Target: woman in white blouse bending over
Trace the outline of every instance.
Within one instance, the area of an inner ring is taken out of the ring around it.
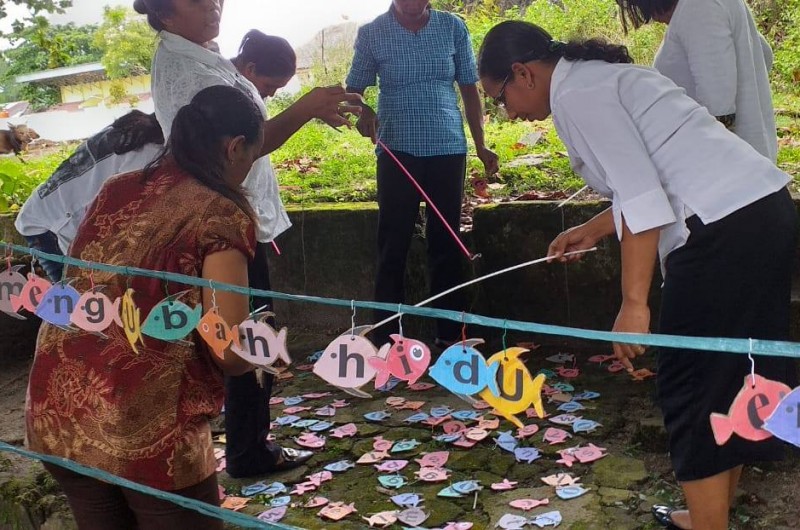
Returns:
[[[616,233],[621,242],[622,278],[622,305],[613,328],[615,332],[649,333],[650,325],[648,295],[658,254],[664,275],[660,333],[681,335],[785,340],[788,336],[791,269],[798,228],[797,214],[786,187],[789,177],[727,129],[673,82],[651,69],[632,65],[626,48],[594,40],[564,44],[553,40],[547,32],[530,23],[511,21],[499,24],[488,33],[480,51],[479,72],[485,92],[506,108],[511,119],[542,120],[552,115],[556,130],[566,145],[573,167],[596,191],[612,199],[612,207],[587,222],[562,233],[550,245],[549,254],[554,260],[565,261],[564,252],[589,248],[605,237]],[[662,352],[658,360],[658,395],[668,433],[672,464],[686,497],[691,518],[674,522],[677,527],[710,530],[727,530],[728,508],[744,463],[780,458],[783,444],[773,438],[756,444],[735,436],[725,445],[717,446],[710,427],[709,413],[727,412],[751,367],[746,355],[670,349]],[[784,358],[757,356],[754,370],[769,379],[795,385],[792,361]],[[614,344],[615,355],[632,371],[631,360],[644,353],[643,346]]]
[[[773,56],[770,46],[758,30],[752,15],[744,0],[618,0],[624,30],[654,21],[669,25],[653,65],[660,72],[685,89],[688,95],[707,108],[709,112],[763,155],[775,162],[778,148],[773,105],[768,73],[772,66]]]
[[[279,49],[265,55],[249,57],[246,49],[253,44],[265,44],[265,36],[259,32],[250,32],[243,42],[240,56],[236,58],[241,74],[232,62],[214,51],[213,41],[219,33],[222,6],[220,0],[134,0],[134,10],[147,16],[148,22],[159,34],[160,41],[152,65],[152,89],[157,117],[167,139],[172,122],[180,108],[189,103],[198,92],[209,86],[224,85],[236,87],[251,96],[265,117],[262,157],[257,159],[243,184],[257,218],[257,241],[256,256],[249,269],[249,285],[256,289],[270,290],[266,245],[291,226],[280,198],[277,182],[267,155],[280,146],[310,119],[318,118],[335,127],[349,125],[345,112],[360,113],[360,106],[347,106],[347,102],[362,102],[359,95],[346,93],[342,87],[315,88],[282,113],[269,120],[263,98],[273,94],[276,86],[283,86],[294,74],[294,54],[290,48],[292,71],[273,73],[262,69],[261,63],[275,63],[274,53],[284,53]],[[251,373],[243,376],[226,378],[226,457],[228,474],[237,478],[259,475],[297,466],[308,460],[312,453],[279,446],[267,440],[270,422],[268,404],[273,376],[262,373],[260,381]]]

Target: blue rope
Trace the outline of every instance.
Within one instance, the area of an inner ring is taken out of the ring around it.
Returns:
[[[738,339],[728,338],[696,337],[656,334],[617,333],[502,319],[442,309],[366,301],[357,301],[291,294],[213,282],[213,289],[232,292],[249,296],[270,297],[283,300],[351,308],[374,309],[432,318],[448,319],[456,322],[495,328],[600,341],[683,349],[713,351],[729,353],[761,355],[800,358],[800,344],[792,342],[742,338]],[[0,241],[0,247],[9,250],[71,265],[122,275],[149,277],[171,282],[208,288],[211,282],[201,278],[160,271],[90,262],[70,257],[45,253],[37,250]]]
[[[95,468],[91,468],[63,458],[40,454],[0,442],[0,451],[14,453],[28,458],[45,462],[65,468],[76,473],[126,488],[170,502],[214,518],[246,528],[270,530],[304,530],[297,527],[263,521],[247,515],[228,510],[189,498],[136,483]]]

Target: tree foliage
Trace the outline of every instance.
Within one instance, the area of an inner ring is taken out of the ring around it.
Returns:
[[[112,8],[107,6],[104,10],[104,20],[94,36],[94,44],[103,54],[101,61],[105,68],[108,78],[113,79],[145,74],[150,71],[151,61],[155,51],[156,41],[154,34],[143,18],[135,14],[131,9],[124,7],[116,7]]]
[[[72,0],[0,0],[0,18],[6,17],[6,7],[11,4],[26,6],[34,15],[43,12],[63,12],[65,8],[72,6]]]

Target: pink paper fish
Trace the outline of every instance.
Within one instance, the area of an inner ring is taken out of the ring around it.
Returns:
[[[398,512],[396,511],[386,511],[375,514],[368,517],[361,517],[369,523],[370,527],[377,526],[381,528],[384,528],[397,522],[397,516]]]
[[[16,313],[23,309],[27,310],[31,313],[35,313],[36,309],[43,299],[47,291],[51,288],[52,284],[48,281],[40,277],[33,273],[29,273],[27,281],[18,296],[13,294],[10,296],[11,310]]]
[[[312,433],[305,433],[298,437],[295,438],[295,442],[299,445],[303,447],[314,449],[318,449],[324,447],[326,443],[326,438]]]
[[[406,401],[406,399],[402,397],[396,396],[388,397],[385,402],[387,406],[392,407],[399,407],[403,405]],[[383,386],[382,384],[378,386]]]
[[[386,452],[390,450],[393,446],[395,442],[385,439],[381,436],[375,436],[373,444],[373,449],[378,452]]]
[[[598,460],[606,455],[605,453],[606,449],[590,444],[588,446],[580,448],[574,451],[573,455],[580,463],[589,463]]]
[[[724,445],[734,433],[747,440],[760,441],[770,438],[772,434],[763,428],[764,421],[771,415],[782,399],[793,390],[781,382],[772,381],[757,374],[753,377],[749,375],[745,376],[743,386],[733,400],[728,415],[717,413],[710,413],[711,426],[717,445]]]
[[[419,410],[425,405],[425,401],[407,401],[402,405],[396,408],[399,410]]]
[[[499,419],[495,418],[490,420],[481,418],[477,424],[477,428],[487,430],[494,430],[499,428]]]
[[[329,481],[333,479],[333,474],[329,471],[319,471],[321,472],[314,473],[306,477],[310,483],[314,484],[315,486],[320,487],[324,483]]]
[[[287,365],[291,365],[291,360],[286,346],[287,336],[287,328],[283,328],[278,332],[271,326],[265,322],[248,319],[237,325],[234,325],[231,331],[232,336],[236,338],[231,348],[232,351],[247,361],[273,373],[272,365],[280,359]]]
[[[546,430],[544,434],[543,439],[551,445],[553,445],[565,442],[567,439],[573,437],[570,433],[564,430],[550,427]]]
[[[315,491],[319,486],[308,481],[306,482],[296,484],[291,492],[292,495],[303,495],[307,493]]]
[[[373,464],[381,461],[385,459],[389,456],[387,452],[371,451],[366,453],[359,458],[356,463],[359,464]]]
[[[418,477],[418,479],[424,482],[442,482],[448,480],[449,476],[449,472],[441,467],[423,467],[414,474]]]
[[[489,436],[489,432],[483,428],[477,427],[468,430],[465,434],[465,437],[469,440],[477,442],[481,441]]]
[[[375,381],[375,389],[385,385],[391,376],[407,382],[413,386],[426,371],[431,361],[430,349],[423,343],[394,333],[390,337],[394,343],[384,345],[379,352],[377,357],[370,358],[369,362],[378,372]]]
[[[449,421],[444,423],[442,427],[444,432],[448,434],[452,434],[464,431],[468,428],[466,426],[463,422],[457,421]]]
[[[536,434],[539,430],[539,426],[535,424],[530,424],[525,426],[517,431],[517,438],[522,439],[527,438]]]
[[[75,310],[70,316],[71,323],[81,329],[92,333],[96,333],[100,334],[104,331],[114,322],[121,326],[119,318],[120,304],[121,299],[119,297],[112,303],[110,299],[100,291],[100,287],[93,289],[82,294],[77,303]]]
[[[347,437],[354,437],[357,433],[357,426],[353,423],[349,423],[335,429],[331,433],[331,437],[341,439]]]
[[[329,503],[329,501],[327,498],[319,496],[314,496],[306,502],[303,506],[305,508],[315,508],[323,506]]]
[[[616,373],[625,370],[626,368],[624,364],[617,360],[615,360],[608,366],[607,370],[612,373]]]
[[[350,404],[345,400],[334,400],[331,406],[338,409],[348,407]]]
[[[436,387],[434,386],[437,386],[431,383],[416,383],[408,386],[408,389],[414,391],[422,391],[429,390]]]
[[[334,521],[338,521],[353,513],[358,513],[353,503],[345,505],[343,502],[337,502],[333,503],[330,503],[317,513],[320,517],[324,517]]]
[[[581,478],[573,477],[569,474],[565,473],[557,473],[559,474],[550,475],[541,479],[545,484],[555,487],[569,486],[572,485],[579,484]]]
[[[512,500],[509,504],[511,507],[523,510],[524,511],[528,511],[537,507],[549,505],[549,498],[539,500],[533,499],[520,499]]]
[[[589,357],[588,361],[594,363],[602,364],[603,363],[609,360],[615,359],[615,355],[611,354],[607,355],[596,355]]]
[[[490,488],[494,491],[506,491],[515,489],[519,483],[516,481],[509,481],[508,479],[504,479],[503,482],[491,484]]]
[[[558,375],[566,379],[570,379],[578,377],[581,371],[577,368],[570,368],[560,367],[555,370],[558,374]]]
[[[450,453],[447,451],[437,451],[439,452],[426,453],[414,461],[423,468],[427,467],[434,468],[440,468],[447,464]]]
[[[375,467],[379,472],[392,473],[397,472],[405,468],[409,464],[408,460],[387,460],[375,465]]]
[[[311,410],[311,407],[303,406],[293,406],[291,407],[285,408],[283,412],[288,415],[295,415],[301,412],[305,412]]]
[[[473,447],[477,444],[477,441],[471,440],[466,438],[462,436],[462,437],[454,442],[453,443],[454,446],[466,449],[469,449]]]
[[[319,359],[315,363],[313,373],[327,382],[354,396],[365,398],[372,397],[367,393],[360,389],[375,377],[377,372],[367,360],[378,355],[375,346],[362,335],[366,333],[372,328],[368,326],[362,326],[346,332],[337,338],[328,345]]]
[[[442,530],[471,530],[475,524],[471,522],[448,522],[446,526]]]

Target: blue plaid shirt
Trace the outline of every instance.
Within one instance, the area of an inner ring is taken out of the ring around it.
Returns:
[[[469,34],[464,22],[456,15],[431,9],[428,24],[415,34],[401,26],[391,10],[358,30],[353,63],[347,79],[347,86],[360,91],[376,84],[376,77],[380,80],[378,109],[379,137],[389,148],[420,157],[467,153],[467,147],[462,117],[454,84],[467,85],[478,83],[477,70]]]

